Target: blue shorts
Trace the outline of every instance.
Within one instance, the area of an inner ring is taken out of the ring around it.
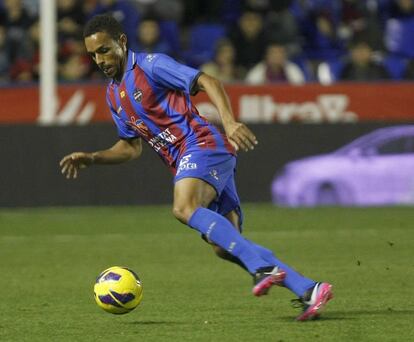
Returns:
[[[243,217],[240,205],[240,201],[235,184],[236,157],[229,153],[218,152],[206,150],[201,151],[197,151],[188,151],[179,161],[176,175],[174,179],[174,183],[183,178],[196,178],[201,179],[213,186],[217,193],[216,199],[210,204],[208,208],[224,216],[230,212],[235,210],[239,217],[240,229],[243,221]]]

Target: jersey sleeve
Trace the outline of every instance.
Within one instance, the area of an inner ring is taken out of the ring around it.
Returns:
[[[198,70],[177,62],[172,58],[164,54],[149,54],[146,59],[153,58],[152,67],[150,70],[152,78],[161,85],[171,89],[175,89],[183,91],[191,95],[195,95],[198,91],[197,85],[197,81],[202,72]]]
[[[134,130],[127,125],[125,123],[116,112],[112,105],[110,100],[108,96],[107,96],[106,100],[112,116],[112,118],[117,128],[119,138],[124,139],[129,139],[138,137]]]

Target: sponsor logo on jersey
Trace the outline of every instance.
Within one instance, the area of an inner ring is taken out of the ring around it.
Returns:
[[[149,135],[149,130],[148,128],[143,121],[143,120],[137,118],[131,115],[130,120],[131,121],[127,121],[127,124],[140,134],[140,135],[144,137],[148,137]]]
[[[157,152],[161,149],[168,145],[173,144],[177,139],[177,137],[170,132],[169,128],[167,128],[156,136],[152,138],[148,141],[149,145]]]

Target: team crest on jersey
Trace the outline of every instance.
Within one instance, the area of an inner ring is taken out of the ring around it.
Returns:
[[[136,88],[133,93],[133,96],[135,101],[140,103],[142,100],[143,93],[141,89]]]
[[[144,123],[143,120],[137,119],[133,116],[131,116],[130,119],[131,120],[126,123],[141,135],[141,136],[145,137],[148,137],[149,135],[149,130]]]

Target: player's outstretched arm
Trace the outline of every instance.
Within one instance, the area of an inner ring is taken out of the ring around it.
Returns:
[[[213,77],[203,74],[198,78],[197,84],[200,90],[205,91],[213,103],[217,108],[223,124],[224,129],[229,140],[236,149],[237,150],[242,149],[246,151],[253,148],[258,143],[255,136],[246,125],[235,120],[228,97],[221,82]]]
[[[83,152],[75,152],[63,157],[59,164],[61,168],[61,173],[69,179],[72,178],[77,178],[80,169],[87,167],[94,164],[119,164],[139,157],[142,152],[142,146],[141,139],[137,138],[138,139],[124,140],[120,140],[114,145],[108,149],[91,153]]]

